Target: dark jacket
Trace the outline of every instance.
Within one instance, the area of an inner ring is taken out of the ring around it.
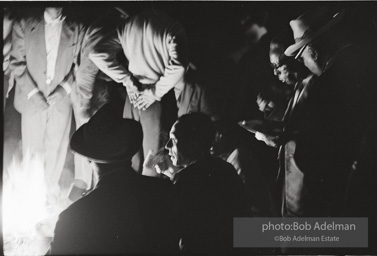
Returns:
[[[359,148],[362,132],[365,127],[365,113],[362,107],[360,90],[361,84],[359,73],[355,66],[348,65],[354,61],[354,47],[348,47],[339,53],[333,65],[319,77],[314,82],[307,97],[305,105],[294,109],[285,128],[285,132],[291,135],[288,140],[293,140],[296,144],[294,155],[295,162],[303,175],[303,196],[301,204],[303,211],[302,216],[342,216],[342,204],[348,175]],[[285,175],[281,173],[281,177],[283,180]]]
[[[174,187],[175,193],[178,198],[178,203],[173,215],[173,219],[176,224],[176,232],[180,240],[180,245],[182,252],[190,253],[205,252],[229,252],[233,246],[233,217],[239,217],[250,216],[249,212],[250,208],[247,203],[246,194],[242,182],[233,166],[219,158],[206,157],[189,166],[180,172],[175,176]]]
[[[64,255],[71,254],[80,255],[84,254],[89,255],[99,254],[103,255],[116,254],[161,252],[168,253],[172,251],[170,244],[172,240],[164,236],[168,235],[168,215],[171,211],[169,208],[172,185],[170,181],[150,177],[140,176],[130,168],[126,170],[120,170],[103,177],[99,182],[95,190],[72,205],[60,214],[55,230],[55,235],[51,247],[50,254]]]

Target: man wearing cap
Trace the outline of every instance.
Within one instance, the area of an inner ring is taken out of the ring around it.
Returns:
[[[291,160],[282,168],[279,178],[283,185],[283,200],[282,215],[287,216],[343,216],[343,203],[348,175],[359,147],[361,135],[365,124],[365,113],[362,107],[360,95],[360,86],[363,82],[358,67],[361,63],[355,54],[355,48],[351,42],[345,38],[345,32],[338,26],[343,19],[344,11],[335,14],[330,12],[325,8],[320,8],[306,13],[290,23],[296,43],[286,48],[285,55],[294,56],[303,62],[316,78],[307,94],[305,104],[297,106],[293,109],[285,129],[286,143],[285,151],[286,158]]]
[[[142,144],[143,134],[140,123],[130,119],[123,119],[110,104],[106,104],[85,124],[80,127],[73,135],[70,144],[71,150],[75,153],[87,158],[99,178],[99,182],[94,190],[73,204],[60,214],[55,230],[55,234],[51,247],[50,254],[57,255],[92,255],[97,254],[104,255],[138,253],[166,253],[173,252],[172,239],[169,239],[169,225],[167,217],[170,213],[171,193],[172,183],[168,180],[138,175],[131,167],[131,158],[140,148]]]
[[[185,32],[182,25],[161,11],[153,10],[146,10],[130,18],[120,25],[116,32],[103,39],[89,55],[90,59],[107,75],[116,82],[122,84],[126,87],[128,96],[124,108],[124,117],[139,121],[143,127],[144,135],[142,152],[134,160],[133,166],[137,169],[141,169],[141,163],[151,149],[155,154],[162,146],[160,137],[163,126],[162,116],[172,110],[163,110],[164,100],[170,99],[176,101],[170,92],[173,88],[177,99],[184,87],[184,75],[188,64],[186,51],[187,45]],[[116,54],[123,51],[128,63],[120,63],[116,58]],[[153,176],[158,174],[152,170],[144,169],[143,174]]]

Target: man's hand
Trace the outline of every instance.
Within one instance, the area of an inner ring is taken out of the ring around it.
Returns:
[[[273,109],[275,106],[275,104],[273,102],[262,98],[260,94],[257,97],[257,104],[259,108],[260,111],[263,112],[267,112],[273,110]]]
[[[46,99],[42,93],[40,92],[38,92],[31,96],[30,100],[41,110],[47,110],[49,106],[49,105],[46,100]]]
[[[262,141],[266,143],[266,145],[273,147],[277,147],[278,146],[277,142],[278,138],[277,136],[269,136],[259,132],[256,132],[255,134],[255,138],[258,140]]]
[[[126,88],[128,97],[129,97],[131,104],[133,104],[134,105],[139,96],[140,93],[136,85],[136,81],[131,77],[123,84]]]
[[[67,96],[67,92],[66,91],[62,86],[58,85],[54,91],[49,95],[47,99],[47,103],[50,105],[54,105],[55,104],[61,100],[66,96]]]
[[[139,109],[145,110],[150,106],[156,101],[156,99],[153,94],[152,90],[148,89],[147,89],[143,91],[137,99],[134,105],[136,107]]]

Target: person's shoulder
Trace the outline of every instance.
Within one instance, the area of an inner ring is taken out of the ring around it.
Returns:
[[[213,157],[212,160],[212,165],[215,169],[217,174],[220,175],[227,177],[238,177],[237,172],[233,165],[226,161],[218,157]]]
[[[154,177],[142,175],[141,175],[139,176],[138,176],[141,182],[146,183],[153,185],[160,186],[171,186],[172,184],[172,182],[168,179],[158,177]]]
[[[148,176],[140,175],[139,178],[140,187],[152,193],[157,190],[160,191],[165,191],[167,192],[173,189],[173,183],[168,179],[156,177],[152,177]]]
[[[84,24],[81,20],[74,16],[70,15],[65,15],[65,17],[64,21],[69,27],[73,28],[77,28],[78,31],[83,31],[87,29],[87,25]]]
[[[146,9],[134,16],[129,19],[129,22],[126,24],[133,27],[138,27],[142,26],[143,29],[149,29],[155,33],[158,32],[162,34],[168,34],[173,35],[184,30],[183,25],[179,21],[172,17],[166,12],[162,10],[154,9]]]
[[[100,198],[98,190],[93,190],[93,191],[89,193],[85,196],[81,198],[77,201],[68,206],[60,215],[63,217],[65,216],[69,216],[73,214],[76,214],[81,215],[81,213],[89,211],[88,210],[88,208],[92,207],[96,207]]]
[[[32,27],[36,26],[38,24],[43,21],[43,11],[39,9],[35,8],[30,8],[32,9],[27,9],[27,11],[23,10],[24,11],[20,11],[15,14],[15,26],[20,26],[21,28]]]
[[[218,157],[211,157],[211,160],[213,164],[219,166],[219,167],[223,167],[227,169],[231,169],[232,167],[232,165],[223,159]]]

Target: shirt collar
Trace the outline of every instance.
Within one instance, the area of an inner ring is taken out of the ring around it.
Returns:
[[[60,23],[64,21],[66,17],[61,14],[58,18],[54,19],[49,15],[47,11],[45,11],[44,14],[44,19],[46,23],[46,24],[50,25],[51,24],[55,24]]]

